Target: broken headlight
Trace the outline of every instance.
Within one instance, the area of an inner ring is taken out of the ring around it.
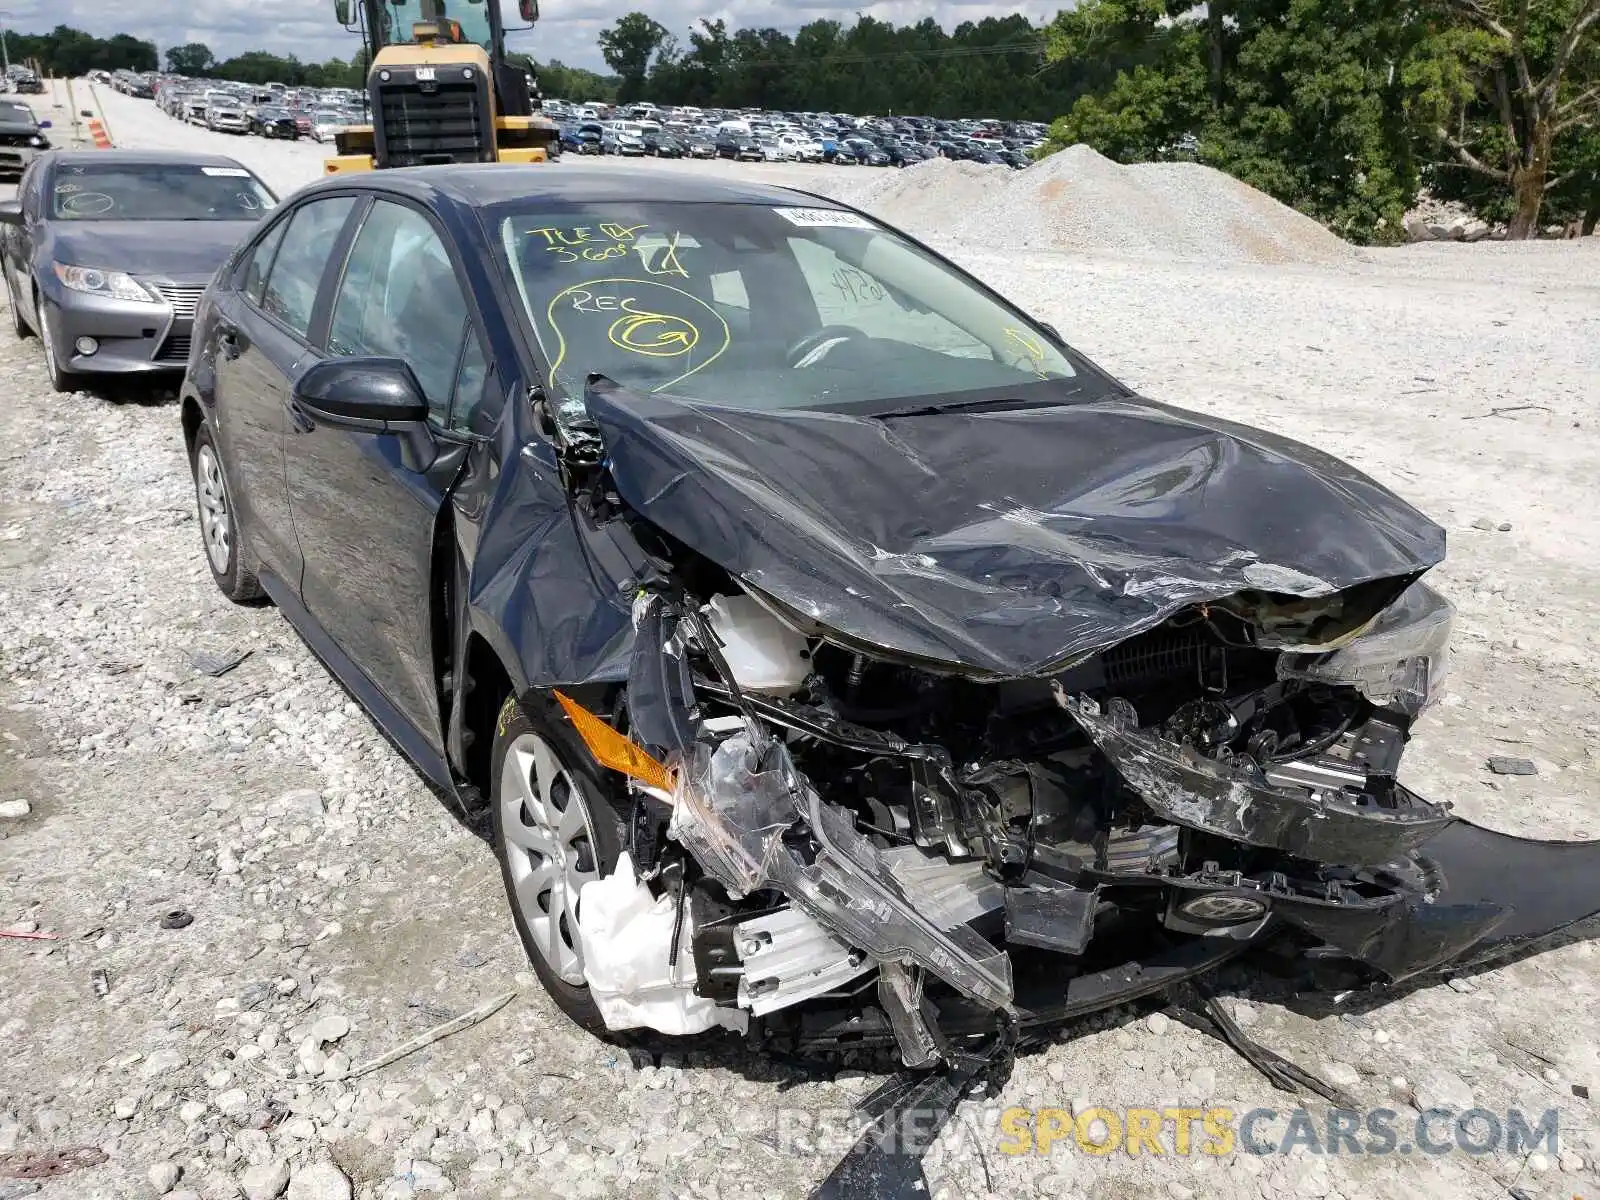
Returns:
[[[1414,717],[1441,695],[1448,668],[1448,646],[1454,614],[1453,605],[1425,584],[1415,583],[1376,618],[1368,630],[1342,648],[1325,654],[1290,648],[1283,651],[1278,662],[1278,677],[1354,687],[1375,705],[1398,710]]]

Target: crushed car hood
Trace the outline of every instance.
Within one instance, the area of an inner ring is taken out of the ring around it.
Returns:
[[[1392,577],[1399,588],[1443,558],[1444,531],[1380,485],[1329,455],[1261,431],[1126,395],[1052,407],[878,418],[812,411],[756,411],[639,394],[597,378],[586,394],[620,496],[649,521],[793,611],[855,641],[907,658],[1005,678],[1040,674],[1153,626],[1185,606],[1249,590],[1312,597]]]
[[[132,274],[179,280],[208,281],[236,246],[250,235],[257,222],[249,220],[181,221],[149,220],[66,221],[56,220],[48,223],[51,256],[58,261],[122,270]]]

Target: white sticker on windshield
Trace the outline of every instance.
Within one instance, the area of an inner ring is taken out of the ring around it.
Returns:
[[[874,228],[868,220],[859,214],[842,210],[810,208],[778,207],[774,211],[793,224],[803,227],[840,227],[870,229]]]
[[[203,174],[210,176],[235,177],[250,178],[250,172],[243,168],[235,167],[203,166],[201,169]]]

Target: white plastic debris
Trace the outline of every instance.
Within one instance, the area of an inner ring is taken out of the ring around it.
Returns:
[[[721,652],[735,680],[743,690],[787,696],[797,690],[811,671],[805,637],[781,621],[749,596],[716,595],[702,610],[721,643]]]
[[[670,1035],[689,1035],[722,1026],[745,1032],[749,1016],[741,1010],[724,1008],[694,994],[695,974],[691,944],[692,929],[686,917],[680,936],[676,966],[669,965],[676,909],[670,894],[656,899],[636,876],[631,857],[625,851],[611,874],[585,884],[579,896],[578,933],[591,996],[610,1030],[649,1028]]]

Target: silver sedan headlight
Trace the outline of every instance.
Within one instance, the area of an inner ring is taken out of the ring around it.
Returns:
[[[87,294],[130,301],[153,302],[159,300],[138,282],[125,272],[53,263],[54,273],[63,285],[71,290]]]
[[[1441,696],[1448,669],[1448,645],[1454,618],[1454,607],[1433,589],[1416,582],[1374,620],[1368,630],[1338,650],[1326,653],[1286,650],[1279,657],[1278,674],[1281,679],[1297,678],[1356,688],[1374,704],[1415,716]]]

